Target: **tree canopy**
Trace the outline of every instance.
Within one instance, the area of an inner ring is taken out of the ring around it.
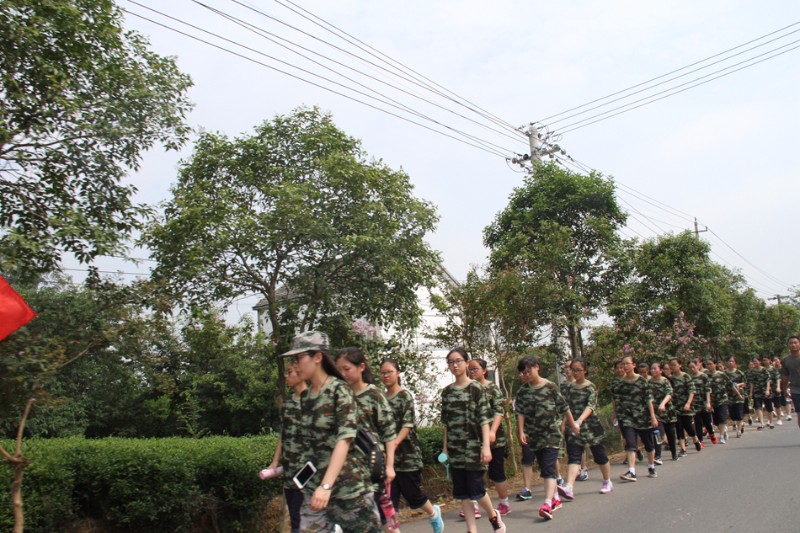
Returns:
[[[439,258],[424,240],[438,220],[432,204],[414,197],[408,176],[377,161],[368,161],[360,143],[336,127],[330,115],[313,108],[300,108],[285,116],[278,116],[259,125],[254,133],[233,139],[217,133],[202,133],[191,157],[181,165],[178,181],[162,215],[148,230],[144,239],[158,263],[153,276],[169,292],[191,303],[222,301],[253,293],[264,296],[275,344],[285,343],[295,330],[305,330],[332,322],[361,317],[377,324],[413,327],[420,319],[416,288],[432,284]]]
[[[142,152],[159,143],[174,149],[183,143],[189,131],[183,119],[191,107],[185,94],[191,83],[189,77],[179,72],[173,59],[159,56],[148,49],[148,42],[138,33],[123,30],[121,12],[110,0],[0,0],[0,264],[3,269],[33,275],[54,269],[63,253],[68,251],[86,263],[97,255],[118,252],[134,229],[139,228],[146,208],[132,203],[136,188],[123,182],[127,172],[138,168]]]

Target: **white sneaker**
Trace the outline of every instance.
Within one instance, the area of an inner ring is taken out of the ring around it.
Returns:
[[[607,481],[603,481],[602,486],[600,492],[602,494],[607,494],[611,493],[614,489],[613,483],[609,480]]]
[[[776,423],[778,424],[776,425],[783,425],[783,423],[781,419],[779,417]]]

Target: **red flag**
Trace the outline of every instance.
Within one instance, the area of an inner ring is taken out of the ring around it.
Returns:
[[[7,282],[1,275],[0,278],[0,340],[2,340],[15,331],[26,324],[36,316],[24,300]]]

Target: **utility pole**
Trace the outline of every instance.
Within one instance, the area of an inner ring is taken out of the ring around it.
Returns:
[[[696,239],[699,239],[699,233],[703,232],[707,232],[708,230],[707,226],[704,227],[704,229],[700,230],[698,226],[698,222],[696,216],[694,219],[694,231]]]
[[[780,306],[782,303],[782,298],[790,298],[790,295],[779,295],[779,294],[772,297],[768,298],[768,300],[777,300],[777,304]]]

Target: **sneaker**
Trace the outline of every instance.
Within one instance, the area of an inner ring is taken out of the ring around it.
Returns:
[[[715,434],[711,434],[710,437],[710,439],[713,444],[717,444],[718,443],[718,439],[716,435]]]
[[[762,425],[758,425],[756,429],[759,431],[763,430],[764,428],[764,426]]]
[[[663,462],[661,458],[655,458],[654,460],[654,464],[657,465],[663,465]]]
[[[644,457],[642,451],[637,449],[636,452],[636,457],[637,461],[643,461]]]
[[[783,423],[781,419],[779,418],[776,423],[778,425],[783,425]]]
[[[553,517],[553,511],[550,505],[546,503],[540,507],[539,512],[539,516],[545,519],[546,520],[551,520]]]
[[[566,483],[563,485],[557,487],[558,494],[565,500],[569,501],[574,500],[574,495],[572,487]]]
[[[723,435],[719,440],[719,444],[724,444],[728,441],[727,440],[726,436]]]
[[[769,428],[772,429],[774,429],[775,428],[774,424],[769,424]]]
[[[494,531],[500,533],[506,533],[506,527],[502,520],[501,514],[496,510],[494,518],[490,518],[490,522]]]
[[[723,433],[722,438],[722,440],[723,438],[726,442],[728,438],[728,432],[726,428]]]
[[[686,457],[687,455],[687,454],[686,450],[680,450],[680,452],[678,454],[678,458],[682,457]]]
[[[554,512],[555,511],[562,508],[562,501],[558,496],[554,496],[552,500],[551,508]]]
[[[701,442],[698,441],[694,443],[696,449],[699,453],[703,448],[703,446]]]
[[[635,473],[633,473],[630,470],[620,476],[620,479],[627,481],[633,482],[637,481],[637,477]]]
[[[578,475],[576,478],[577,481],[585,481],[589,479],[589,472],[587,468],[581,468]]]
[[[742,434],[743,433],[738,430],[737,430],[736,434],[736,438],[741,438]]]
[[[613,483],[609,480],[607,481],[603,481],[600,491],[601,494],[607,494],[611,493],[614,489]]]
[[[700,442],[701,449],[704,449],[705,447],[704,442]]]
[[[517,500],[520,501],[531,500],[533,496],[532,497],[532,492],[528,489],[527,488],[523,488],[522,492],[517,493],[516,496]]]
[[[433,530],[433,533],[443,533],[444,529],[443,518],[442,520],[440,505],[433,505],[433,509],[435,514],[433,517],[429,518],[429,521]]]
[[[748,425],[753,425],[753,421],[752,417],[748,417]]]
[[[557,486],[561,487],[564,483],[564,479],[563,477],[559,477],[556,479],[557,485]]]
[[[648,477],[652,478],[656,478],[657,477],[657,473],[655,467],[649,467],[648,470]]]
[[[507,503],[501,502],[499,502],[497,508],[497,512],[502,516],[509,514],[511,510],[509,505]]]
[[[787,421],[791,421],[792,419],[791,415],[787,416],[786,419]]]
[[[672,461],[677,461],[679,460],[681,456],[680,455],[676,455],[672,457]]]

